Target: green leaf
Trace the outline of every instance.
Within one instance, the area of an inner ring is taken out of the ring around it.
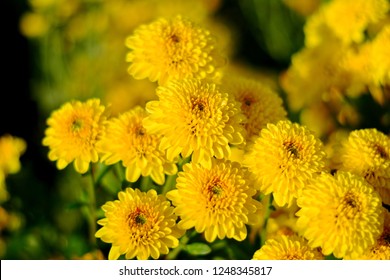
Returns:
[[[67,204],[65,207],[65,208],[69,210],[78,209],[85,206],[88,206],[89,204],[88,202],[78,201],[74,202],[72,202]]]
[[[211,251],[211,249],[207,244],[203,243],[198,242],[190,244],[189,244],[185,246],[184,250],[190,254],[195,256],[206,255],[210,253]]]

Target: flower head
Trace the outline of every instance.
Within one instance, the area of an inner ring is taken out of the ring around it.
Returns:
[[[322,254],[316,249],[312,249],[308,244],[307,240],[303,238],[296,235],[280,235],[272,239],[268,239],[262,247],[253,254],[253,260],[320,260],[324,258]]]
[[[364,39],[364,33],[370,24],[374,23],[385,17],[386,13],[389,9],[389,4],[387,0],[373,0],[369,1],[365,0],[333,0],[321,6],[319,10],[310,17],[305,28],[305,32],[307,43],[312,46],[319,43],[327,42],[329,39],[336,38],[345,44],[358,43],[362,42]]]
[[[342,142],[338,151],[335,155],[338,158],[334,160],[338,163],[338,168],[342,170],[354,173],[363,177],[372,185],[376,188],[381,188],[390,189],[390,137],[381,132],[376,129],[362,129],[352,131],[349,135],[349,137]]]
[[[204,83],[198,80],[190,79],[192,80],[172,81],[166,86],[161,86],[157,88],[158,101],[151,101],[147,103],[146,108],[150,115],[146,117],[143,123],[147,131],[151,133],[161,133],[163,137],[160,148],[167,149],[168,160],[172,160],[180,154],[185,158],[192,154],[192,161],[210,167],[211,165],[211,158],[214,156],[219,159],[230,156],[231,153],[229,144],[241,144],[244,140],[244,130],[241,124],[245,118],[241,112],[238,103],[233,100],[228,94],[220,91],[215,84],[208,83]]]
[[[314,136],[314,134],[305,127],[287,120],[283,120],[275,124],[269,124],[261,132],[259,137],[255,139],[253,145],[248,148],[248,152],[244,157],[245,164],[254,175],[258,178],[260,186],[260,190],[266,194],[273,193],[275,201],[278,206],[292,205],[293,199],[298,197],[300,192],[308,181],[312,178],[314,174],[324,170],[325,166],[325,154],[323,146],[320,140]]]
[[[292,56],[292,62],[290,66],[281,77],[281,85],[286,94],[288,104],[291,110],[296,111],[315,103],[330,99],[334,95],[346,91],[351,83],[352,76],[351,72],[340,63],[345,57],[348,48],[344,47],[338,42],[331,41],[326,44],[319,45],[311,48],[303,48]],[[313,77],[317,77],[315,82],[313,82]]]
[[[246,224],[257,224],[260,220],[259,212],[262,206],[259,201],[252,198],[256,193],[251,176],[246,169],[242,168],[239,163],[222,160],[213,159],[211,168],[205,168],[198,164],[190,163],[183,166],[183,172],[179,172],[176,185],[177,189],[168,192],[167,196],[176,207],[175,212],[181,219],[178,225],[182,228],[187,229],[194,227],[197,232],[204,232],[205,238],[208,242],[212,242],[217,238],[222,239],[226,237],[235,239],[241,241],[245,239],[247,235]]]
[[[22,138],[16,137],[8,134],[0,137],[0,171],[5,177],[5,175],[17,173],[20,169],[21,166],[20,161],[20,156],[25,152],[26,148],[26,142]]]
[[[390,53],[390,48],[386,47],[390,44],[390,26],[388,23],[376,36],[371,45],[372,47],[371,55],[370,60],[371,65],[370,66],[370,74],[374,83],[380,85],[390,85],[390,63],[389,59]]]
[[[244,125],[246,132],[247,141],[253,136],[258,135],[261,129],[265,127],[269,123],[275,123],[278,121],[286,118],[286,112],[283,106],[282,100],[275,91],[274,91],[269,87],[249,78],[239,77],[229,75],[224,77],[221,88],[225,91],[232,95],[235,99],[241,105],[241,109],[247,120]]]
[[[77,101],[68,102],[60,108],[52,113],[47,122],[48,127],[45,131],[45,136],[42,142],[44,146],[48,146],[50,150],[48,156],[50,160],[57,161],[57,169],[64,169],[69,163],[74,162],[74,166],[77,172],[84,173],[88,171],[89,163],[98,161],[99,157],[96,145],[102,134],[106,117],[105,107],[100,104],[100,100],[96,99],[90,99],[85,102]]]
[[[113,243],[109,255],[109,259],[114,260],[119,258],[119,256],[125,254],[126,259],[148,259],[150,256],[154,259],[159,258],[160,254],[167,254],[170,248],[177,247],[179,243],[178,239],[183,233],[181,230],[177,229],[176,224],[177,217],[173,212],[173,208],[164,196],[157,194],[155,190],[149,190],[146,194],[137,189],[128,188],[124,191],[122,191],[118,194],[119,200],[109,201],[101,207],[105,213],[105,217],[97,222],[104,227],[98,230],[95,235],[98,238],[107,243]]]
[[[15,174],[20,170],[21,166],[20,159],[21,155],[25,152],[26,148],[26,142],[21,138],[7,134],[0,137],[0,203],[1,203],[9,198],[9,194],[6,187],[6,177],[10,174]]]
[[[162,136],[157,134],[148,134],[141,123],[148,113],[141,107],[138,106],[133,109],[120,115],[119,117],[109,120],[106,131],[98,145],[103,153],[101,160],[108,164],[113,164],[121,160],[126,169],[126,179],[131,182],[137,181],[140,176],[150,176],[158,184],[163,185],[165,180],[164,174],[174,175],[177,171],[177,167],[175,163],[167,161],[164,152],[158,149]]]
[[[388,211],[384,210],[385,215],[384,224],[384,228],[382,233],[374,245],[365,251],[364,254],[356,258],[356,259],[367,260],[390,260],[390,214]]]
[[[202,78],[210,77],[216,73],[216,68],[221,65],[221,59],[216,48],[215,40],[208,31],[185,19],[179,16],[169,19],[161,18],[147,25],[142,25],[135,30],[133,35],[127,38],[126,45],[130,50],[127,56],[127,61],[131,63],[128,69],[129,73],[136,79],[141,79],[148,78],[152,81],[157,81],[162,85],[173,79],[198,78]]]
[[[337,258],[355,258],[360,255],[367,249],[372,246],[380,235],[383,229],[383,215],[381,201],[377,191],[362,178],[351,173],[339,171],[334,176],[324,173],[313,179],[309,185],[305,187],[301,195],[297,201],[298,205],[301,209],[297,212],[298,219],[297,224],[298,229],[302,234],[309,241],[309,245],[313,247],[321,247],[323,254],[326,255],[333,253]]]

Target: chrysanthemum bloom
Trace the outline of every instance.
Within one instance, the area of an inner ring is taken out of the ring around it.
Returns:
[[[350,133],[348,138],[343,141],[339,150],[335,155],[335,162],[338,162],[338,168],[342,170],[351,172],[364,177],[367,181],[377,189],[390,190],[390,137],[381,132],[373,128],[371,129],[365,129],[355,130]]]
[[[157,194],[155,190],[150,190],[146,193],[137,189],[128,188],[124,191],[118,193],[119,200],[110,201],[102,206],[106,216],[97,223],[104,226],[98,230],[95,235],[98,238],[107,243],[113,243],[108,258],[112,260],[118,259],[120,255],[125,254],[126,259],[147,259],[151,256],[154,259],[158,259],[161,254],[167,254],[170,248],[176,248],[179,244],[178,238],[185,232],[178,229],[176,224],[177,216],[173,213],[173,208],[164,196]]]
[[[84,173],[88,171],[90,162],[96,162],[100,159],[96,148],[96,144],[102,134],[105,122],[107,118],[105,108],[98,99],[90,99],[85,102],[77,101],[73,101],[66,103],[60,108],[52,113],[47,122],[48,127],[45,131],[45,136],[42,142],[44,146],[48,146],[50,150],[48,156],[50,160],[55,161],[58,169],[64,169],[69,163],[73,162],[75,170],[80,173]]]
[[[275,210],[271,212],[267,223],[266,230],[267,231],[266,235],[266,239],[273,239],[280,235],[293,235],[297,232],[296,229],[296,224],[297,218],[295,214],[299,208],[295,203],[290,207],[277,207],[274,203]]]
[[[386,210],[384,209],[385,216],[384,223],[384,228],[382,233],[374,245],[368,249],[360,256],[355,259],[366,260],[390,260],[390,213]]]
[[[9,174],[13,174],[19,171],[21,166],[20,161],[20,156],[25,152],[26,148],[26,142],[22,138],[16,137],[8,134],[0,137],[0,173],[3,173],[4,177]]]
[[[379,85],[390,85],[390,63],[389,59],[390,53],[390,48],[386,47],[390,44],[390,24],[387,24],[379,33],[372,42],[371,46],[372,48],[370,59],[371,66],[368,75],[372,77],[374,84]]]
[[[27,146],[25,141],[21,138],[7,134],[0,137],[0,203],[7,200],[9,198],[9,194],[6,187],[6,177],[10,174],[14,174],[20,171],[21,166],[20,159],[21,155],[25,152]]]
[[[280,235],[272,239],[268,239],[262,247],[254,253],[252,260],[320,260],[325,258],[317,249],[313,249],[309,246],[307,241],[303,238],[296,235]]]
[[[293,199],[298,197],[299,193],[315,173],[323,171],[325,167],[325,154],[322,142],[310,131],[305,127],[287,120],[283,120],[275,124],[268,124],[267,127],[260,131],[260,135],[248,149],[248,153],[244,157],[245,164],[249,169],[259,180],[260,190],[266,194],[274,193],[273,194],[277,206],[292,205]]]
[[[365,37],[364,33],[370,24],[377,22],[385,17],[387,12],[389,9],[389,4],[387,0],[373,0],[369,1],[365,0],[333,0],[321,6],[319,10],[311,16],[313,19],[309,18],[305,28],[305,34],[310,43],[309,45],[313,46],[317,43],[324,43],[330,39],[329,35],[333,36],[345,44],[358,43],[362,42]]]
[[[220,91],[215,84],[209,83],[204,83],[200,80],[190,79],[191,80],[172,81],[166,86],[161,86],[157,88],[158,101],[151,101],[147,103],[146,108],[150,115],[144,119],[143,123],[147,131],[151,133],[159,133],[164,136],[161,142],[160,148],[167,151],[168,160],[172,160],[180,154],[185,158],[192,154],[192,162],[199,163],[207,167],[211,167],[211,159],[214,155],[217,159],[229,158],[231,152],[229,144],[243,144],[245,131],[241,123],[244,121],[245,117],[240,110],[240,105],[228,94]]]
[[[184,19],[180,16],[176,16],[170,20],[163,18],[146,25],[142,25],[135,30],[133,35],[126,39],[126,45],[130,50],[127,56],[127,60],[130,64],[128,71],[134,78],[139,79],[149,78],[152,81],[158,81],[159,84],[163,85],[170,80],[174,79],[197,78],[202,78],[211,77],[216,73],[216,69],[222,65],[222,59],[217,51],[215,41],[208,31],[198,26],[192,22]]]
[[[189,229],[194,227],[197,232],[204,233],[205,238],[208,242],[212,242],[217,238],[222,239],[226,237],[235,239],[241,241],[245,239],[247,235],[247,230],[246,225],[256,224],[260,222],[260,217],[259,213],[262,207],[261,203],[253,198],[256,192],[250,173],[238,163],[225,160],[221,160],[213,159],[211,168],[205,168],[198,164],[190,163],[183,166],[183,172],[179,172],[176,187],[178,188],[167,193],[167,198],[171,200],[175,207],[175,212],[181,219],[178,226],[184,229]]]
[[[171,175],[176,174],[177,170],[176,163],[166,161],[165,152],[158,149],[162,136],[157,134],[148,134],[141,123],[148,113],[141,107],[138,106],[133,109],[124,113],[119,116],[108,121],[107,128],[102,139],[97,145],[103,154],[100,160],[109,165],[121,161],[126,168],[126,179],[131,182],[137,181],[140,176],[151,176],[152,180],[161,186],[165,181],[165,174]]]
[[[303,109],[300,114],[300,124],[304,125],[314,132],[316,136],[320,138],[324,136],[328,136],[330,134],[334,131],[336,125],[332,113],[328,107],[328,105],[323,102],[316,102],[304,108]]]
[[[321,247],[323,254],[328,255],[332,253],[338,258],[355,258],[360,255],[366,250],[373,245],[382,232],[383,228],[383,214],[381,201],[380,197],[373,187],[369,184],[361,177],[348,172],[339,171],[334,176],[324,173],[314,179],[306,186],[301,195],[297,200],[297,205],[302,208],[297,212],[298,219],[297,224],[298,231],[309,241],[309,245],[313,247]]]
[[[247,119],[244,125],[247,133],[246,140],[248,140],[253,136],[258,135],[261,129],[265,127],[269,123],[275,123],[278,121],[286,118],[286,112],[283,106],[282,100],[275,91],[274,91],[268,86],[260,83],[252,79],[244,78],[245,77],[226,75],[222,82],[221,89],[227,92],[233,96],[237,102],[241,103],[241,110]]]
[[[311,48],[303,48],[292,56],[292,61],[291,65],[281,77],[281,85],[287,95],[287,101],[292,111],[297,111],[314,103],[327,101],[329,103],[333,96],[331,95],[341,95],[350,85],[352,79],[352,75],[348,70],[344,68],[340,62],[343,60],[348,49],[338,42],[331,41],[326,44],[319,45]],[[317,77],[314,84],[313,77]]]

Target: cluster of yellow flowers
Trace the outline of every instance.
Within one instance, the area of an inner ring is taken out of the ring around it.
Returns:
[[[26,148],[26,142],[21,138],[7,134],[0,137],[0,203],[2,203],[8,199],[8,193],[6,187],[6,181],[5,183],[6,177],[10,174],[14,174],[20,171],[21,166],[20,159],[21,155],[25,152]]]
[[[290,109],[294,111],[304,110],[301,116],[301,122],[312,127],[318,135],[325,135],[334,130],[338,123],[347,126],[358,126],[364,118],[354,104],[354,100],[369,93],[380,104],[385,104],[390,97],[389,87],[390,83],[390,70],[389,53],[390,34],[389,13],[390,5],[388,0],[332,0],[322,4],[307,20],[304,27],[305,41],[304,47],[298,52],[293,55],[291,65],[285,72],[281,79],[281,86],[285,90]],[[312,78],[316,76],[315,83]],[[332,120],[332,116],[336,121]]]
[[[133,79],[155,82],[155,97],[143,106],[136,106],[117,114],[111,114],[108,102],[95,98],[66,102],[48,118],[43,144],[49,148],[49,159],[56,162],[58,170],[72,164],[78,173],[104,176],[110,166],[116,166],[127,181],[117,195],[119,200],[107,201],[102,207],[105,217],[97,222],[101,226],[94,235],[112,246],[107,258],[118,259],[122,254],[128,259],[157,259],[183,246],[189,231],[199,233],[209,243],[225,238],[240,241],[256,236],[262,244],[253,244],[253,259],[323,259],[327,256],[346,259],[390,259],[390,233],[389,214],[384,206],[390,205],[390,136],[374,128],[353,129],[334,141],[323,139],[307,125],[291,121],[287,116],[287,110],[277,90],[265,81],[232,69],[232,56],[222,50],[217,34],[212,33],[205,22],[199,22],[181,11],[181,15],[167,14],[135,26],[125,41],[127,52],[128,72]],[[384,22],[389,4],[386,0],[364,1],[334,0],[322,5],[308,20],[306,27],[306,48],[293,57],[292,64],[281,79],[287,94],[287,105],[296,110],[331,102],[335,96],[363,94],[367,87],[379,102],[386,102],[390,68],[385,41],[389,39],[389,24]],[[365,75],[353,72],[364,68],[351,66],[351,62],[361,61],[369,49],[374,58],[365,60]],[[346,9],[351,13],[344,23],[333,19]],[[375,73],[369,63],[376,60]],[[372,40],[364,39],[369,30]]]
[[[15,174],[19,172],[21,168],[20,158],[24,153],[27,146],[25,140],[19,137],[14,136],[9,134],[4,135],[0,136],[0,234],[0,256],[3,256],[6,250],[6,237],[2,233],[5,231],[12,231],[16,230],[20,227],[21,221],[21,217],[16,213],[12,211],[8,211],[3,204],[8,201],[10,196],[7,189],[6,182],[6,178],[11,174]]]

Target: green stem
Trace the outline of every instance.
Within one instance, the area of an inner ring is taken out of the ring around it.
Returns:
[[[177,174],[173,175],[170,175],[168,176],[166,181],[161,191],[161,194],[165,195],[166,193],[175,187],[176,183]]]
[[[97,177],[96,182],[94,182],[94,185],[99,186],[101,182],[101,181],[108,172],[109,171],[112,169],[113,165],[105,165],[102,169],[102,170],[98,176]]]
[[[183,250],[192,237],[193,237],[198,233],[195,231],[193,231],[189,233],[188,232],[180,239],[179,244],[177,247],[170,251],[166,257],[167,260],[172,260],[177,259],[178,254]]]
[[[182,172],[182,168],[185,164],[190,162],[191,158],[191,156],[190,156],[186,158],[183,158],[179,161],[178,166],[179,173],[181,170]]]
[[[117,163],[116,165],[115,163],[115,173],[121,184],[121,187],[123,187],[123,183],[125,180],[125,176],[123,166],[122,168],[121,164]]]
[[[96,247],[96,240],[95,236],[96,230],[96,210],[95,183],[94,166],[92,165],[89,173],[90,173],[91,182],[86,184],[85,192],[87,196],[87,197],[88,205],[87,203],[85,214],[86,212],[86,217],[88,225],[88,235],[90,244],[93,249],[97,248]]]
[[[151,176],[142,176],[140,186],[140,190],[144,192],[147,192],[151,187],[152,181],[150,177]]]
[[[260,248],[265,244],[267,233],[267,227],[268,221],[273,210],[273,205],[272,207],[273,199],[273,195],[271,194],[269,198],[266,210],[263,226],[261,232],[261,238],[260,243],[261,241]]]

